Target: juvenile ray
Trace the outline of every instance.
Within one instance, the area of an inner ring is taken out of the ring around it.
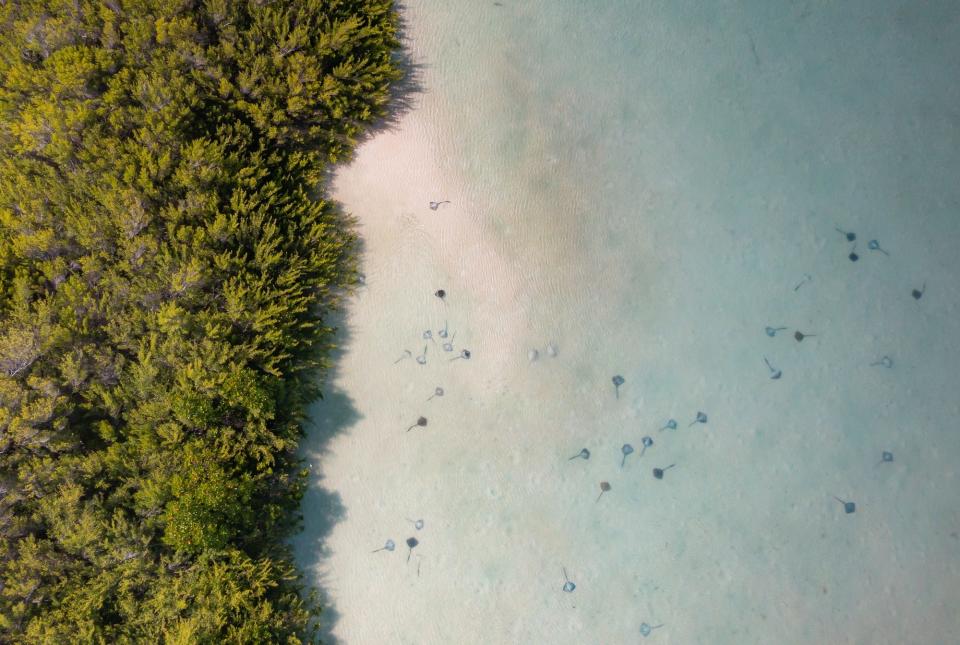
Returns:
[[[771,373],[770,378],[773,380],[777,380],[781,378],[782,374],[781,370],[774,368],[766,357],[763,357],[763,359]]]
[[[624,466],[627,456],[634,452],[634,449],[631,444],[625,443],[622,447],[622,452],[623,456],[621,464],[621,469]]]
[[[694,421],[690,423],[688,427],[693,425],[697,423],[701,423],[703,424],[707,423],[708,419],[707,415],[703,412],[698,411],[698,412]]]
[[[663,479],[664,474],[666,470],[673,468],[677,464],[672,464],[668,466],[663,468],[658,467],[653,469],[653,476],[657,479]]]
[[[842,231],[839,227],[835,227],[837,231],[843,234],[848,242],[852,242],[856,241],[856,234],[853,232]]]
[[[625,379],[620,375],[616,375],[611,378],[613,384],[615,387],[616,398],[619,399],[619,387],[625,383]]]
[[[612,487],[607,481],[601,481],[600,484],[600,489],[601,491],[596,500],[598,502],[600,498],[606,492],[610,491]]]
[[[663,624],[652,626],[645,622],[642,622],[640,628],[640,632],[642,636],[647,637],[650,635],[653,630],[659,628],[663,626]]]
[[[870,250],[879,251],[883,253],[888,256],[891,254],[880,246],[878,240],[874,239],[868,242],[868,247]]]
[[[406,543],[409,549],[408,554],[407,562],[409,562],[410,557],[414,548],[420,543],[415,537],[410,537],[406,539]]]
[[[672,430],[676,430],[678,426],[676,419],[669,419],[665,425],[659,430],[662,431],[667,429]]]
[[[855,512],[856,508],[856,504],[851,501],[847,501],[843,500],[838,497],[834,496],[834,500],[835,499],[842,504],[843,504],[844,510],[846,514],[851,514]]]
[[[647,448],[651,447],[654,443],[653,439],[648,436],[644,436],[641,440],[642,445],[642,449],[640,453],[640,457],[643,456]]]
[[[419,427],[425,427],[428,425],[428,421],[426,417],[420,416],[417,420],[415,424],[412,425],[407,429],[407,433],[414,428]]]

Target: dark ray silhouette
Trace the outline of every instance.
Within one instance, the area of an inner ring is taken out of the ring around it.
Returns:
[[[663,479],[664,474],[666,470],[673,468],[677,464],[672,464],[668,466],[663,468],[658,467],[653,469],[653,476],[657,479]]]
[[[851,514],[855,512],[856,508],[856,504],[851,501],[847,501],[843,500],[838,497],[834,496],[834,498],[844,506],[844,510],[846,514]]]
[[[410,557],[412,553],[413,548],[419,545],[419,541],[414,537],[410,537],[406,539],[406,543],[409,549],[408,554],[407,562],[409,562]]]
[[[419,427],[425,427],[428,425],[428,421],[426,417],[420,416],[415,424],[411,425],[407,430],[407,433],[414,428]]]
[[[619,387],[625,383],[625,379],[620,375],[614,375],[611,380],[615,387],[615,392],[617,400],[619,397]]]
[[[606,492],[610,491],[612,487],[607,481],[601,481],[600,484],[600,489],[601,491],[596,500],[594,500],[598,502],[600,498]]]

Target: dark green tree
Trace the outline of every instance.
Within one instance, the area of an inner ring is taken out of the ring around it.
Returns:
[[[295,454],[306,404],[318,396],[316,372],[325,366],[332,332],[325,318],[354,278],[350,227],[331,204],[319,198],[328,166],[348,156],[358,136],[385,112],[391,84],[398,79],[396,18],[391,0],[21,0],[0,6],[0,643],[249,643],[310,641],[315,608],[285,546],[305,482]]]

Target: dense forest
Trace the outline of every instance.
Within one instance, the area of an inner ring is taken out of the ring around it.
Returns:
[[[0,0],[0,643],[309,643],[317,608],[284,542],[295,529],[306,476],[296,454],[306,404],[320,396],[318,376],[332,342],[329,313],[353,279],[353,233],[321,189],[331,164],[348,156],[357,137],[387,110],[393,83],[401,76],[396,62],[397,20],[390,0]]]

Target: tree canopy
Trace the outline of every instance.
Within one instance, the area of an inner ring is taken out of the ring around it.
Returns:
[[[296,456],[305,404],[318,397],[316,370],[324,368],[333,330],[324,322],[353,275],[352,234],[332,204],[316,196],[330,164],[349,156],[357,136],[386,110],[391,83],[397,80],[397,25],[392,0],[6,0],[0,9],[0,641],[27,643],[245,643],[310,641],[314,605],[305,592],[284,539],[294,529],[305,477]]]

